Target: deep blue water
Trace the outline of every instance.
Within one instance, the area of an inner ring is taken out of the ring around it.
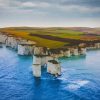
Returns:
[[[100,50],[90,51],[88,52],[86,58],[85,56],[68,58],[64,58],[60,59],[61,64],[62,68],[62,76],[58,77],[60,78],[55,78],[52,76],[48,74],[47,74],[45,69],[42,69],[42,75],[41,79],[34,78],[32,74],[32,57],[22,56],[18,56],[16,52],[7,48],[3,47],[4,48],[0,48],[0,100],[100,100]]]

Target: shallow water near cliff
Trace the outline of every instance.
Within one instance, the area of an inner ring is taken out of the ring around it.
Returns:
[[[16,52],[7,48],[3,47],[4,48],[0,48],[0,100],[100,100],[100,50],[90,51],[87,54],[87,56],[75,57],[68,58],[64,58],[60,59],[61,64],[62,68],[62,74],[60,77],[56,78],[46,73],[46,69],[42,69],[42,76],[39,80],[39,78],[34,78],[32,74],[32,57],[28,56],[18,56]]]

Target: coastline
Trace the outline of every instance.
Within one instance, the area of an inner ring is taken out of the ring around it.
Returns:
[[[86,51],[89,50],[91,50],[100,49],[100,43],[93,43],[89,45],[90,44],[82,43],[78,44],[80,45],[74,46],[65,46],[61,48],[56,49],[52,49],[44,47],[41,47],[37,46],[35,41],[26,40],[21,38],[15,37],[12,35],[8,35],[1,33],[0,34],[0,38],[1,48],[3,43],[6,47],[7,47],[11,48],[16,51],[17,51],[17,54],[20,55],[33,56],[33,75],[36,77],[41,77],[41,68],[42,66],[46,66],[47,68],[47,72],[53,74],[57,77],[57,76],[61,75],[61,67],[60,63],[58,59],[63,57],[67,57],[70,58],[72,56],[77,56],[86,55]]]

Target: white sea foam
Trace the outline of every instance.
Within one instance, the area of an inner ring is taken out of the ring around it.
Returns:
[[[62,72],[64,72],[68,70],[65,68],[61,68]]]
[[[67,86],[67,88],[72,90],[76,90],[81,87],[75,84],[71,84]]]
[[[81,86],[85,86],[84,85],[89,83],[89,81],[87,80],[80,80],[72,82]]]
[[[76,80],[78,81],[73,81],[72,83],[67,86],[67,88],[72,90],[76,90],[89,83],[89,81],[87,80]]]
[[[74,71],[72,72],[76,71],[76,69],[70,68],[64,68],[60,69],[62,70],[62,72],[72,71],[70,72]]]
[[[61,77],[56,78],[63,81],[66,81],[68,79]]]

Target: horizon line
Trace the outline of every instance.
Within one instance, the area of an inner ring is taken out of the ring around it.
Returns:
[[[15,28],[24,27],[29,28],[27,27],[32,28],[100,28],[100,27],[96,26],[98,27],[94,26],[95,27],[84,26],[22,26],[24,25],[20,26],[21,25],[17,26],[13,25],[14,26],[0,26],[0,28]]]

